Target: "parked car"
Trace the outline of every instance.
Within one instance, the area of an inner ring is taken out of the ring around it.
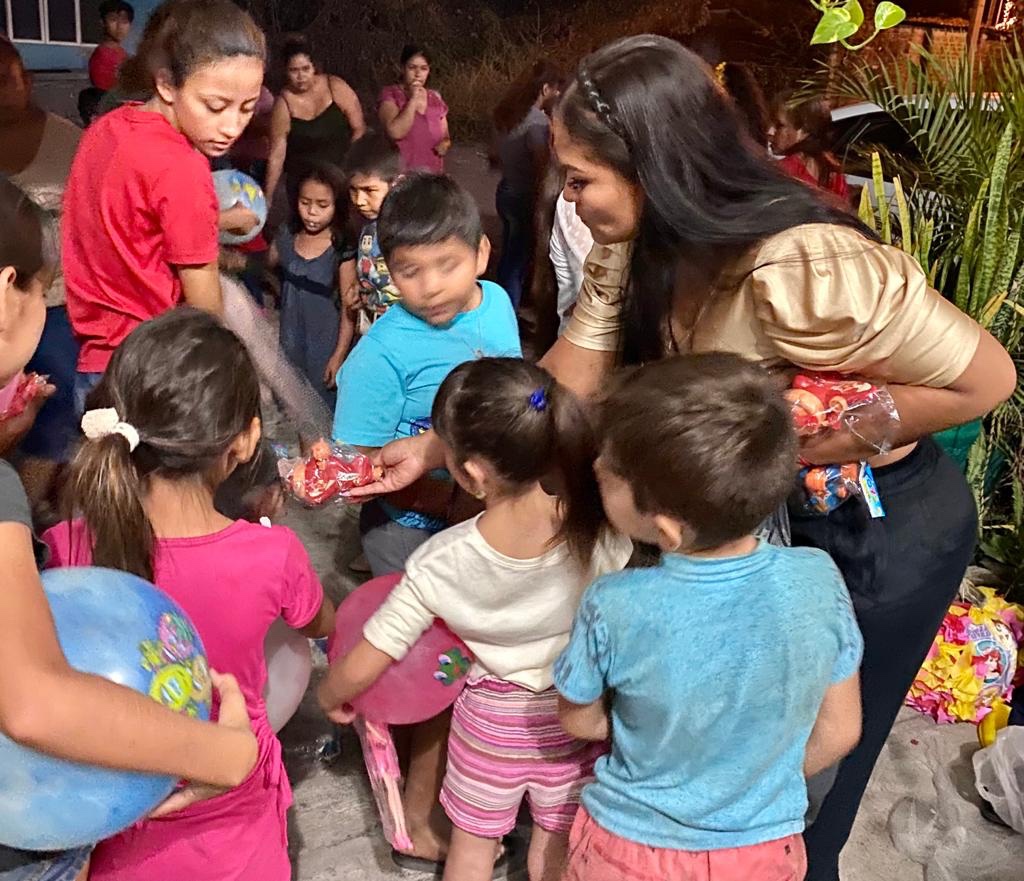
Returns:
[[[871,167],[870,150],[878,146],[912,160],[919,157],[919,152],[907,132],[893,117],[880,107],[872,103],[862,102],[833,109],[831,113],[833,132],[833,149],[836,156],[841,162],[848,185],[857,189],[871,182]],[[893,193],[891,182],[886,181],[886,193],[891,197]]]

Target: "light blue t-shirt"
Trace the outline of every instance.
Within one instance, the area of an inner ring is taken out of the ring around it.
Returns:
[[[554,667],[555,688],[571,703],[589,704],[611,691],[612,750],[596,764],[596,782],[584,788],[582,803],[599,825],[616,835],[652,847],[702,851],[749,846],[802,832],[807,799],[802,769],[806,745],[827,687],[851,677],[859,668],[863,644],[844,582],[830,557],[815,549],[781,548],[762,543],[751,555],[714,559],[667,555],[660,566],[607,575],[590,586],[579,607],[569,645]]]
[[[407,310],[399,301],[377,320],[346,359],[337,377],[338,395],[333,430],[333,439],[356,446],[381,447],[395,439],[420,433],[415,423],[430,419],[434,398],[443,380],[459,364],[484,356],[521,357],[518,323],[507,293],[497,284],[481,280],[482,299],[480,305],[441,326],[433,326]],[[411,512],[389,512],[397,522],[418,528],[443,528],[444,524]]]

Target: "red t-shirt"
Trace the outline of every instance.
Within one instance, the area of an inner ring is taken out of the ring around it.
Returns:
[[[129,55],[124,48],[119,45],[98,45],[90,57],[88,68],[90,80],[93,86],[104,91],[108,91],[114,87],[117,81],[119,67]]]
[[[99,118],[84,133],[66,186],[62,227],[62,252],[69,319],[81,344],[78,372],[104,372],[115,347],[139,324],[176,306],[182,299],[180,281],[174,267],[207,264],[217,260],[219,211],[208,160],[159,113],[142,110],[140,104],[128,104]]]

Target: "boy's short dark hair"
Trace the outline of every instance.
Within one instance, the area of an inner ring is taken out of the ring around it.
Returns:
[[[346,155],[344,165],[346,177],[350,179],[355,174],[378,177],[389,183],[395,182],[401,172],[401,156],[394,143],[386,134],[370,131],[353,143]]]
[[[99,17],[101,21],[106,19],[107,16],[115,14],[126,13],[130,23],[134,21],[135,13],[134,7],[129,3],[124,0],[103,0],[99,7]]]
[[[728,353],[678,356],[649,364],[623,375],[601,406],[602,454],[610,469],[630,484],[637,507],[643,512],[663,514],[685,522],[695,533],[695,549],[710,549],[751,534],[789,496],[796,478],[798,449],[791,414],[777,381],[761,368]]]
[[[404,247],[436,244],[455,237],[475,250],[479,247],[483,234],[480,212],[473,197],[450,176],[420,172],[413,172],[397,181],[383,202],[378,220],[378,238],[383,256],[387,262],[395,250]]]

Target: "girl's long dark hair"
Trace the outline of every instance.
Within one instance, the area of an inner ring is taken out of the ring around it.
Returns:
[[[475,456],[484,459],[513,490],[540,481],[558,494],[563,521],[559,537],[566,541],[573,556],[585,567],[589,566],[595,546],[606,522],[593,466],[598,451],[594,432],[576,397],[542,368],[517,358],[484,358],[464,363],[451,372],[438,391],[432,411],[433,427],[461,462]]]
[[[496,131],[500,133],[510,133],[525,117],[530,108],[537,99],[545,85],[554,85],[560,87],[564,79],[564,74],[554,63],[546,59],[541,59],[521,73],[508,88],[493,111],[493,120]]]
[[[260,391],[256,371],[241,341],[209,314],[190,308],[179,308],[138,326],[116,350],[103,379],[88,400],[87,409],[114,408],[120,420],[134,427],[141,441],[133,452],[124,438],[116,434],[83,442],[74,459],[66,492],[66,514],[84,518],[92,544],[92,564],[126,571],[153,580],[154,534],[143,505],[149,477],[158,476],[172,480],[202,480],[213,490],[222,478],[218,467],[226,450],[260,413]]]
[[[644,202],[625,296],[622,359],[626,364],[656,360],[664,355],[664,337],[680,266],[685,270],[690,285],[708,292],[736,257],[772,235],[809,223],[839,224],[872,235],[857,219],[826,203],[814,191],[775,168],[768,158],[751,150],[735,107],[715,81],[710,70],[696,55],[667,38],[642,34],[611,43],[586,58],[562,98],[559,113],[572,139],[583,147],[595,161],[609,166],[644,190]]]

